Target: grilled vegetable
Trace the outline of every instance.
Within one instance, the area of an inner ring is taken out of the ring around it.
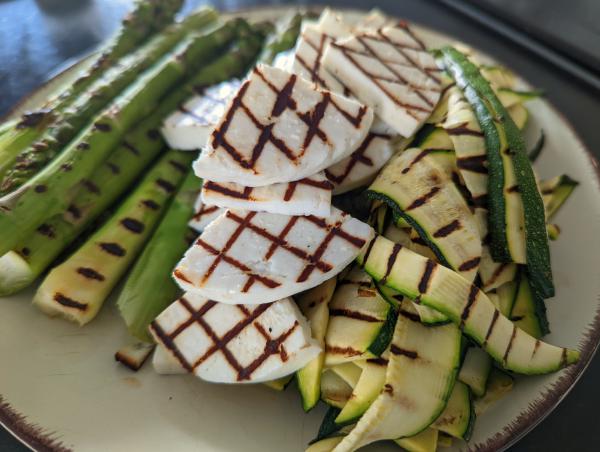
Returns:
[[[548,321],[546,315],[546,309],[544,300],[536,296],[530,285],[529,279],[525,271],[521,269],[515,282],[516,288],[515,296],[509,318],[514,322],[514,324],[532,336],[538,339],[550,333]]]
[[[540,182],[540,189],[545,207],[547,220],[551,220],[556,213],[571,195],[579,183],[579,182],[571,178],[567,175],[563,175],[544,181]]]
[[[291,49],[294,47],[298,38],[304,15],[300,14],[294,14],[294,15],[278,24],[277,31],[268,38],[264,49],[259,58],[259,60],[267,64],[271,64],[278,55]]]
[[[294,374],[292,374],[275,380],[264,382],[263,384],[268,387],[274,390],[279,391],[284,391],[290,383],[292,380],[294,376]]]
[[[206,149],[193,165],[198,176],[217,182],[233,182],[248,186],[261,186],[274,183],[294,181],[310,176],[347,156],[358,147],[368,132],[373,116],[373,111],[357,102],[317,88],[307,81],[276,68],[259,65],[252,72],[229,105],[228,109],[213,133]],[[252,114],[253,120],[248,121],[248,114]]]
[[[192,155],[171,151],[163,156],[134,191],[123,203],[111,218],[98,230],[72,255],[63,263],[51,271],[37,291],[33,301],[36,306],[49,315],[54,316],[58,315],[82,325],[87,323],[93,319],[112,290],[134,261],[151,235],[154,228],[166,210],[175,192],[185,175],[181,168],[191,164]]]
[[[377,115],[404,137],[412,136],[432,112],[440,98],[441,82],[438,69],[432,56],[410,28],[402,22],[392,26],[388,26],[376,31],[359,32],[348,39],[336,41],[326,48],[323,58],[323,66],[346,86],[363,102],[374,107]]]
[[[121,28],[112,40],[95,61],[87,72],[81,75],[60,97],[61,104],[68,103],[78,96],[83,90],[97,79],[105,70],[113,65],[116,60],[132,51],[141,43],[151,35],[159,31],[172,22],[175,15],[183,3],[181,0],[138,0],[134,8],[124,19]],[[214,11],[206,10],[208,14],[215,15]]]
[[[235,183],[223,183],[207,181],[202,185],[202,202],[208,205],[231,209],[258,211],[263,211],[277,214],[290,215],[313,215],[326,218],[331,212],[331,201],[333,185],[327,179],[324,174],[320,172],[312,176],[292,182],[280,183],[258,187],[245,187]]]
[[[304,293],[297,297],[297,303],[301,311],[306,317],[310,324],[312,336],[318,343],[324,350],[324,341],[329,319],[329,311],[328,306],[334,292],[336,285],[336,278],[331,278],[320,285]],[[319,355],[302,368],[296,372],[296,376],[304,410],[308,411],[314,407],[319,400],[321,393],[321,378],[325,356],[323,350]]]
[[[31,284],[52,262],[68,244],[72,242],[95,218],[103,212],[125,191],[141,172],[163,148],[163,142],[157,134],[156,129],[167,114],[192,93],[195,86],[209,84],[237,75],[245,70],[245,66],[254,58],[260,48],[260,40],[251,38],[234,45],[229,53],[202,68],[186,85],[172,92],[149,117],[145,119],[132,131],[126,135],[123,143],[112,152],[108,160],[90,176],[86,186],[99,188],[99,192],[95,190],[80,190],[66,211],[44,221],[43,226],[19,242],[13,250],[0,257],[0,295],[11,294]],[[52,230],[51,237],[46,233]]]
[[[419,298],[420,302],[443,313],[461,328],[463,332],[477,343],[503,367],[516,373],[529,374],[541,374],[555,371],[578,361],[579,351],[553,346],[535,339],[517,327],[500,313],[485,294],[458,274],[444,267],[382,237],[378,236],[367,246],[358,259],[368,273],[379,283],[383,280],[386,284],[409,298]]]
[[[16,191],[0,200],[0,228],[3,232],[3,240],[0,246],[0,254],[4,254],[37,228],[44,219],[67,208],[75,193],[73,189],[84,179],[88,177],[99,164],[103,162],[128,129],[156,107],[160,98],[173,86],[196,69],[198,56],[220,47],[231,35],[231,28],[236,26],[233,22],[218,29],[189,39],[183,42],[173,54],[147,71],[127,90],[108,106],[52,163]]]
[[[478,69],[463,55],[453,48],[447,47],[442,50],[446,67],[462,90],[474,110],[486,140],[489,179],[488,192],[490,230],[492,243],[491,250],[495,259],[500,261],[511,260],[521,262],[526,261],[529,271],[530,281],[534,289],[544,299],[554,295],[547,235],[545,221],[544,207],[526,151],[523,138],[517,126]],[[517,187],[520,203],[508,202],[507,194],[514,191],[513,187]],[[521,259],[521,250],[524,242],[526,259]],[[510,186],[506,184],[507,180],[516,182]],[[521,228],[522,221],[524,225],[524,234]],[[515,231],[512,236],[507,231]],[[510,249],[510,256],[505,252]]]
[[[490,359],[488,354],[480,348],[476,347],[470,347],[467,351],[459,373],[458,379],[470,387],[473,392],[478,398],[485,394],[486,386],[492,366],[492,362]]]
[[[421,324],[417,315],[407,303],[408,309],[402,306],[390,348],[389,361],[383,389],[380,394],[370,406],[350,432],[334,450],[338,452],[355,450],[374,441],[412,436],[420,432],[430,425],[443,411],[450,396],[455,380],[460,360],[461,336],[459,329],[453,324],[428,328]]]
[[[475,413],[469,386],[457,380],[455,384],[445,409],[432,425],[433,428],[452,436],[463,440],[468,441],[472,432],[475,420]]]
[[[338,409],[332,421],[333,422],[352,394],[353,389],[354,388],[332,370],[330,369],[325,369],[321,377],[320,387],[321,399],[327,404]]]
[[[7,194],[16,189],[40,170],[57,155],[68,142],[87,124],[89,120],[136,79],[139,74],[153,65],[176,45],[191,30],[200,29],[216,19],[216,11],[203,9],[200,13],[190,16],[179,25],[170,28],[152,39],[138,50],[120,60],[99,79],[78,96],[67,108],[60,112],[60,116],[45,132],[36,143],[20,152],[13,165],[6,173],[2,181],[0,194]],[[210,57],[210,51],[197,57]]]
[[[170,354],[177,359],[186,370],[207,381],[226,383],[253,383],[274,380],[293,373],[316,357],[321,350],[317,343],[311,338],[308,324],[293,301],[287,298],[269,304],[255,305],[230,305],[186,294],[159,315],[152,323],[150,329],[155,340],[167,348]],[[199,320],[183,324],[190,318]],[[179,329],[178,324],[188,325]],[[223,332],[219,337],[215,331]],[[203,326],[198,328],[196,321]]]
[[[415,147],[396,156],[379,175],[368,190],[368,197],[385,201],[393,211],[395,218],[402,218],[407,221],[434,252],[441,263],[454,269],[471,281],[475,278],[481,257],[481,241],[476,221],[458,190],[437,163],[432,160],[427,151]]]
[[[156,230],[145,247],[143,252],[135,264],[118,299],[117,304],[130,333],[135,337],[144,341],[151,341],[148,329],[149,323],[174,300],[179,293],[179,289],[170,277],[170,273],[182,255],[196,236],[188,227],[188,223],[193,213],[193,202],[200,189],[202,181],[189,171],[180,188]],[[188,167],[182,166],[179,171],[185,172]],[[172,164],[178,166],[178,162],[173,159]]]
[[[438,430],[431,428],[427,428],[420,433],[411,437],[398,439],[394,440],[398,445],[408,452],[436,452],[438,444]]]
[[[3,138],[0,144],[0,181],[5,172],[14,165],[14,159],[37,140],[45,131],[47,126],[59,118],[62,111],[74,101],[94,82],[112,68],[113,72],[124,70],[116,62],[130,52],[152,34],[160,30],[172,21],[174,15],[181,6],[181,0],[169,0],[165,2],[156,0],[137,1],[136,7],[126,16],[119,32],[88,69],[83,72],[74,82],[57,94],[41,108],[35,111],[25,113],[22,118]],[[7,193],[12,188],[7,185],[6,189],[2,187],[2,192]],[[215,14],[204,9],[199,14]]]
[[[332,214],[326,218],[277,215],[259,212],[228,211],[215,220],[202,234],[174,271],[174,277],[185,291],[223,302],[248,304],[267,303],[314,287],[338,274],[353,260],[372,235],[372,229],[367,225],[332,207]]]
[[[335,423],[341,425],[347,425],[355,422],[360,418],[382,391],[385,382],[387,359],[381,358],[376,358],[358,362],[362,369],[360,376],[348,400],[341,411],[335,419]]]
[[[514,383],[513,377],[499,370],[494,368],[491,372],[488,382],[486,392],[484,396],[475,400],[474,403],[474,408],[476,415],[480,415],[488,409],[494,403],[504,397],[507,393],[511,391]]]
[[[325,337],[326,353],[324,362],[327,366],[369,358],[374,358],[380,356],[388,346],[391,339],[397,316],[397,304],[390,304],[379,294],[370,277],[359,268],[354,268],[348,275],[341,279],[329,305],[329,323]]]

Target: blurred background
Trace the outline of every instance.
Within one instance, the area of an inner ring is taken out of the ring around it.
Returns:
[[[597,131],[600,112],[600,0],[340,0],[295,2],[280,0],[186,0],[184,13],[202,4],[211,4],[224,11],[259,5],[324,5],[368,9],[376,6],[387,12],[452,35],[488,53],[513,69],[546,93],[547,98],[569,119],[580,136],[596,156],[600,158],[600,135]],[[66,67],[92,51],[118,27],[121,19],[132,6],[133,0],[0,0],[0,115],[6,113],[23,96]],[[556,411],[512,450],[519,451],[600,451],[600,420],[596,413],[600,398],[596,383],[600,378],[600,358],[596,358],[579,384]],[[0,427],[0,451],[14,452],[27,450]]]

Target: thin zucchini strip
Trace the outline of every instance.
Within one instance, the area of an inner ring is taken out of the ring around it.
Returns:
[[[378,235],[366,248],[357,259],[376,282],[385,284],[412,299],[419,297],[421,303],[441,312],[450,318],[468,336],[478,344],[504,368],[517,373],[528,374],[541,374],[553,372],[578,361],[580,355],[578,351],[550,345],[534,338],[519,328],[500,312],[481,290],[457,273],[384,238]]]
[[[492,255],[499,260],[508,259],[521,262],[518,243],[525,242],[526,260],[532,286],[537,293],[544,298],[552,297],[554,293],[543,202],[537,186],[521,132],[488,83],[474,64],[458,51],[450,47],[446,47],[442,50],[445,65],[472,106],[481,128],[485,135],[489,168],[488,203],[490,207],[490,230],[492,238]],[[518,191],[522,202],[520,212],[509,205],[500,206],[510,199],[505,196],[507,191]],[[516,234],[517,243],[511,243],[512,224],[519,224],[523,217],[525,233]],[[507,187],[506,182],[512,176],[516,183]],[[510,256],[507,256],[506,250],[510,250]]]
[[[441,263],[460,272],[466,278],[472,281],[476,276],[481,256],[481,240],[476,221],[459,191],[440,166],[428,156],[428,151],[414,147],[395,157],[381,173],[369,188],[367,194],[370,198],[382,200],[391,207],[396,217],[405,219],[418,233],[435,254]]]
[[[418,315],[407,305],[400,307],[400,313],[390,348],[389,361],[383,390],[367,410],[347,436],[335,447],[334,452],[349,452],[376,441],[387,439],[396,439],[416,435],[432,424],[445,408],[455,382],[460,359],[461,337],[459,329],[453,324],[431,327],[421,324]]]
[[[553,217],[564,204],[579,184],[580,183],[565,174],[540,182],[540,188],[546,212],[546,217],[549,222]]]

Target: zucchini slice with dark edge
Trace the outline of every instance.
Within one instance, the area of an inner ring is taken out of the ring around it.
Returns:
[[[474,401],[474,407],[476,415],[479,415],[486,411],[492,404],[504,397],[507,393],[511,391],[514,383],[513,377],[495,368],[493,368],[489,378],[485,396],[478,398]]]
[[[357,421],[379,395],[385,382],[386,372],[386,368],[388,360],[383,358],[377,358],[363,361],[356,363],[362,367],[362,371],[350,397],[340,413],[335,420],[336,424],[346,425]]]
[[[540,182],[540,188],[546,212],[546,216],[547,220],[550,220],[562,206],[571,195],[576,187],[579,185],[579,182],[571,178],[565,174]]]
[[[426,150],[412,148],[394,157],[380,173],[367,192],[368,197],[385,201],[393,211],[395,218],[401,217],[406,220],[433,251],[441,263],[460,272],[467,279],[474,280],[481,257],[481,239],[476,221],[459,191],[440,166],[431,159]]]
[[[472,106],[485,137],[488,156],[488,169],[489,175],[488,198],[492,251],[493,256],[498,260],[514,260],[510,240],[507,240],[507,225],[513,216],[523,215],[525,234],[521,234],[521,240],[525,242],[526,261],[529,271],[531,285],[539,296],[548,298],[554,295],[544,208],[522,135],[510,114],[504,107],[476,66],[457,50],[451,47],[444,47],[442,51],[444,64]],[[511,205],[505,205],[507,191],[517,186],[518,194],[521,201],[521,212],[512,209]],[[505,182],[511,172],[517,183],[506,187]],[[506,211],[511,211],[511,215],[506,215]],[[506,251],[511,250],[510,256]]]
[[[393,225],[389,225],[385,232],[384,236],[389,239],[406,247],[417,253],[434,260],[437,260],[430,248],[420,242],[421,240],[417,233],[416,238],[412,236],[413,231],[410,227],[409,230],[399,228]],[[413,306],[417,311],[422,323],[432,325],[448,323],[449,319],[441,313],[426,306],[421,305],[413,301]],[[380,293],[388,302],[398,304],[403,301],[403,296],[396,291],[390,288],[380,284],[375,284]]]
[[[423,325],[409,303],[400,306],[400,312],[390,347],[389,360],[383,390],[362,416],[354,427],[335,449],[338,452],[349,452],[376,441],[388,439],[395,439],[416,435],[428,427],[444,410],[455,382],[460,360],[462,337],[458,328],[453,324],[431,327]]]
[[[478,344],[502,366],[508,370],[524,374],[541,374],[553,372],[578,361],[580,355],[578,351],[551,345],[534,338],[513,324],[507,317],[503,316],[490,300],[481,290],[457,273],[384,238],[377,235],[356,259],[376,281],[391,287],[411,299],[419,298],[421,303],[443,313],[461,328],[463,332]]]
[[[318,286],[299,295],[296,300],[301,311],[306,317],[310,324],[312,335],[319,343],[323,348],[329,317],[329,310],[328,305],[334,292],[336,285],[336,277],[326,281]],[[321,377],[325,355],[322,351],[318,356],[301,369],[296,372],[298,387],[301,397],[304,410],[308,411],[316,405],[320,397]]]
[[[322,373],[320,381],[320,398],[327,404],[341,410],[347,402],[353,391],[353,387],[332,370],[328,369]]]
[[[438,444],[439,431],[432,428],[428,428],[414,436],[395,440],[395,443],[408,452],[436,452]]]
[[[485,394],[487,381],[492,368],[492,362],[488,354],[479,347],[472,347],[468,348],[459,373],[458,379],[470,387],[474,395],[480,397]]]
[[[397,315],[395,307],[384,299],[378,292],[371,278],[361,269],[356,267],[346,277],[338,282],[338,286],[329,305],[329,323],[325,337],[325,366],[331,366],[342,363],[380,356],[387,347],[391,339]]]
[[[453,389],[445,409],[440,416],[432,425],[432,427],[451,436],[468,441],[470,438],[476,417],[470,388],[464,383],[457,381]]]
[[[544,300],[536,296],[530,285],[525,269],[521,269],[517,277],[516,284],[517,289],[510,314],[510,319],[517,326],[532,336],[538,339],[549,333],[549,325],[546,314],[546,309]]]
[[[284,391],[290,383],[294,376],[293,374],[286,376],[279,379],[265,382],[263,384],[268,387],[274,390],[279,391]]]

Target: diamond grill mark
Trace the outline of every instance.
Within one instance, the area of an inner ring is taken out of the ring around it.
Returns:
[[[357,42],[361,45],[362,51],[334,42],[330,44],[339,50],[364,74],[368,77],[391,99],[398,105],[406,109],[407,114],[418,120],[418,112],[429,113],[434,104],[424,93],[429,92],[441,92],[440,88],[413,85],[392,66],[403,66],[418,70],[425,75],[437,85],[441,84],[440,80],[431,73],[440,71],[436,68],[419,66],[406,51],[426,52],[422,44],[412,33],[406,25],[399,24],[398,27],[403,29],[418,45],[418,47],[408,46],[402,43],[394,42],[379,29],[377,36],[365,34],[356,37]],[[400,100],[397,96],[384,86],[382,82],[398,84],[412,88],[417,96],[430,108],[427,108]],[[357,56],[373,58],[380,62],[394,77],[392,78],[375,74],[358,62]],[[388,58],[383,58],[379,56],[369,42],[385,42],[403,59],[408,62],[393,61]]]
[[[273,133],[274,123],[268,124],[262,124],[248,107],[243,100],[250,84],[249,80],[244,83],[234,98],[222,124],[212,133],[212,147],[216,150],[220,145],[242,168],[251,170],[256,173],[255,167],[263,152],[266,145],[270,143],[290,161],[295,162],[301,157],[316,135],[320,139],[325,143],[329,142],[326,134],[319,126],[327,109],[331,104],[350,123],[355,127],[359,127],[368,107],[361,107],[355,117],[343,109],[337,104],[328,92],[322,93],[322,99],[311,112],[301,113],[296,110],[297,106],[291,95],[297,77],[292,74],[282,91],[273,85],[257,67],[252,72],[258,76],[277,97],[273,107],[273,115],[278,116],[288,109],[294,111],[299,119],[305,123],[308,127],[301,155],[296,155],[287,145],[284,141],[276,137]],[[245,158],[235,147],[228,142],[226,135],[235,115],[238,110],[243,111],[248,118],[259,131],[259,136],[252,152],[250,159]]]
[[[238,226],[221,250],[218,250],[199,238],[195,243],[216,257],[201,279],[200,285],[205,285],[222,261],[237,268],[246,274],[248,278],[241,292],[247,293],[257,281],[268,288],[280,287],[281,283],[271,278],[254,273],[251,268],[227,254],[246,229],[268,240],[271,244],[265,254],[264,259],[269,260],[279,247],[307,263],[296,279],[297,283],[305,282],[316,268],[324,274],[332,270],[332,265],[322,260],[323,256],[334,238],[338,237],[357,248],[361,248],[366,244],[364,240],[347,233],[341,227],[346,214],[333,225],[322,219],[312,216],[291,216],[286,225],[278,235],[274,235],[264,228],[252,223],[252,219],[256,216],[257,212],[250,212],[244,217],[228,210],[225,216],[238,224]],[[285,238],[300,220],[310,222],[319,228],[328,231],[320,244],[312,255],[303,249],[288,243]]]
[[[373,160],[368,156],[366,154],[370,146],[374,139],[378,138],[386,140],[392,138],[388,135],[381,134],[370,132],[369,133],[358,148],[348,157],[346,165],[343,172],[337,175],[332,172],[331,169],[326,169],[325,172],[326,177],[332,182],[337,185],[342,184],[349,176],[357,165],[360,164],[370,167],[374,166]]]
[[[166,334],[156,320],[152,324],[152,328],[163,343],[177,358],[188,371],[192,372],[199,366],[216,353],[221,353],[228,363],[237,372],[237,381],[249,380],[254,372],[271,356],[277,354],[284,363],[289,359],[287,352],[283,344],[300,324],[296,321],[292,326],[277,337],[271,337],[269,333],[259,321],[261,317],[273,304],[258,305],[252,312],[244,305],[236,305],[243,315],[243,319],[241,319],[220,338],[204,318],[205,314],[216,306],[217,302],[209,300],[198,309],[194,308],[183,296],[178,302],[189,314],[188,319],[180,324],[172,333]],[[228,346],[233,339],[237,337],[251,324],[265,340],[264,350],[246,367],[242,366]],[[213,344],[194,362],[190,364],[174,343],[175,339],[194,324],[198,324],[211,340]]]

